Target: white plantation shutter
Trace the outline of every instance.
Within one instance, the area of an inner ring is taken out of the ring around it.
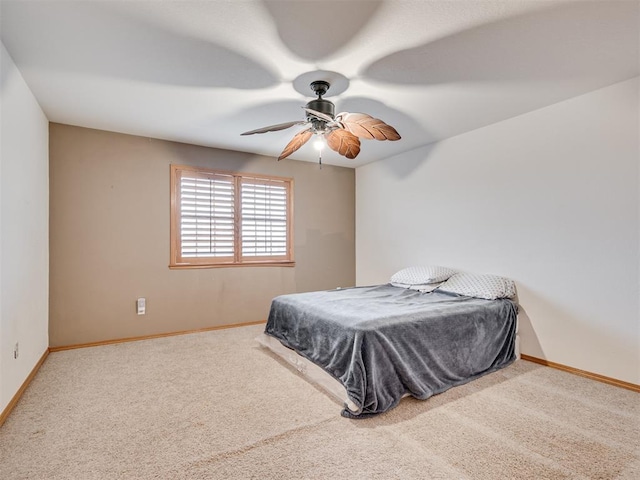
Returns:
[[[171,267],[179,268],[263,264],[294,266],[292,246],[292,179],[251,175],[242,173],[215,171],[195,167],[171,165]]]
[[[287,183],[279,180],[266,180],[258,178],[242,177],[240,181],[241,185],[241,245],[243,257],[286,257],[288,248],[288,218]]]
[[[234,257],[234,215],[234,177],[230,175],[221,175],[217,174],[204,176],[182,173],[180,181],[180,253],[182,258],[195,257]]]

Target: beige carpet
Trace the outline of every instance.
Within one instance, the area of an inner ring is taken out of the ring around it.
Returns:
[[[388,414],[365,420],[348,420],[339,415],[341,407],[254,343],[262,325],[107,346],[52,353],[0,432],[0,479],[331,479],[640,479],[640,398],[638,394],[523,361],[423,402],[408,398]]]

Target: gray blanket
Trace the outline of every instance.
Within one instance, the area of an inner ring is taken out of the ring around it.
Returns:
[[[485,300],[440,292],[424,293],[388,285],[382,285],[278,296],[273,300],[265,332],[321,367],[345,386],[348,396],[360,409],[356,412],[342,411],[343,416],[360,418],[384,412],[396,406],[405,392],[421,400],[508,365],[516,358],[514,348],[517,308],[511,300]]]

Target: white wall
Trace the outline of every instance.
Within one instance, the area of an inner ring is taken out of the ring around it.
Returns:
[[[49,189],[48,182],[48,121],[22,77],[4,46],[0,43],[1,69],[0,101],[1,123],[0,138],[1,142],[0,155],[0,412],[5,408],[48,347],[48,273],[49,265],[48,242]],[[19,355],[17,359],[13,359],[13,346],[19,341]]]
[[[413,264],[441,264],[470,271],[502,274],[517,281],[520,305],[523,309],[521,329],[523,353],[636,384],[640,383],[640,266],[638,77],[511,119],[357,169],[356,178],[356,276],[360,285],[386,282],[394,271]]]

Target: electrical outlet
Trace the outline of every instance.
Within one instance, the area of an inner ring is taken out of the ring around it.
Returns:
[[[16,342],[14,348],[14,359],[17,359],[19,355],[19,344],[20,343]]]
[[[146,299],[143,297],[139,298],[138,298],[136,303],[137,305],[137,314],[140,315],[145,315],[146,311]]]

